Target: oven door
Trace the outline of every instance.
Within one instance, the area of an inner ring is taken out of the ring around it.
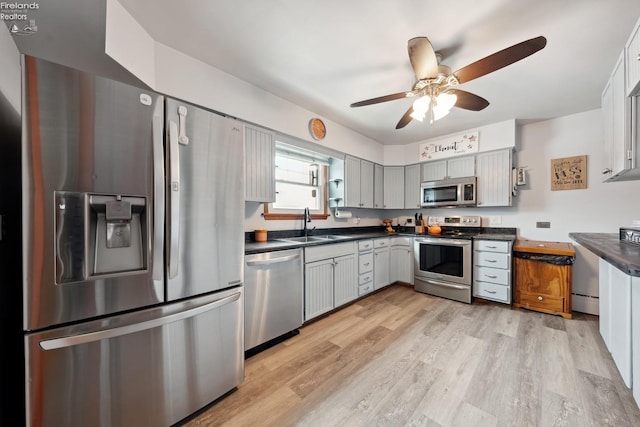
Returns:
[[[416,237],[414,241],[414,270],[416,279],[428,279],[467,286],[471,286],[472,240],[440,238]]]

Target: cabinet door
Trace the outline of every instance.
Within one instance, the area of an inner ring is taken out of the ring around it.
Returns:
[[[628,387],[631,387],[631,276],[627,275],[617,268],[610,266],[611,291],[610,298],[610,306],[611,324],[610,351],[623,380]]]
[[[632,381],[633,391],[633,395],[637,404],[640,404],[640,328],[636,326],[640,325],[640,277],[634,277],[632,279],[632,301],[631,303],[632,309],[632,370],[633,376]]]
[[[467,156],[465,157],[455,158],[447,160],[447,178],[456,178],[474,176],[475,174],[475,156]]]
[[[358,268],[355,254],[337,258],[335,258],[334,271],[335,307],[338,307],[358,297]]]
[[[420,182],[421,166],[419,163],[414,165],[406,166],[405,169],[404,205],[405,208],[409,209],[420,208]]]
[[[265,202],[270,203],[275,201],[275,142],[273,133],[265,130],[245,125],[245,201]]]
[[[305,321],[331,310],[334,308],[333,259],[305,264]]]
[[[640,90],[640,21],[639,19],[631,36],[625,47],[626,65],[626,92],[627,96],[637,95]]]
[[[630,148],[630,128],[627,124],[630,119],[630,113],[631,99],[626,97],[625,90],[624,51],[618,59],[613,72],[602,94],[603,132],[603,180],[615,180],[616,176],[630,167],[630,162],[627,158],[627,152]]]
[[[378,164],[374,164],[374,208],[382,209],[384,205],[384,194],[383,187],[384,183],[383,179],[384,173],[384,167]]]
[[[429,181],[433,181],[445,179],[447,172],[447,160],[442,160],[440,161],[432,161],[422,164],[421,169],[421,182]]]
[[[346,155],[345,160],[345,179],[344,183],[345,193],[345,206],[350,207],[361,207],[360,192],[361,182],[360,159]]]
[[[390,262],[389,247],[377,249],[374,250],[374,288],[379,289],[389,284],[390,282],[390,271],[389,262]]]
[[[361,160],[360,165],[360,206],[366,208],[374,208],[374,164],[368,161]]]
[[[611,324],[610,301],[611,296],[610,275],[610,264],[601,258],[599,258],[599,289],[598,293],[599,297],[599,330],[607,348],[610,349],[611,345]]]
[[[404,209],[404,191],[405,185],[404,181],[405,175],[405,170],[403,166],[388,166],[384,168],[384,175],[383,179],[384,185],[384,208],[389,209]]]
[[[390,264],[389,268],[390,274],[389,281],[392,283],[399,281],[406,283],[413,283],[413,260],[411,248],[408,246],[392,246],[390,249]]]
[[[482,207],[493,206],[511,206],[511,194],[512,190],[511,179],[511,149],[501,150],[476,154],[477,196],[477,205]]]

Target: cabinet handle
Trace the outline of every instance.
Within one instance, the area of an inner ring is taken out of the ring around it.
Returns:
[[[496,246],[485,246],[488,248],[492,249],[496,249],[498,247]]]
[[[540,302],[541,300],[542,302],[543,298],[542,296],[538,296],[537,298]]]
[[[486,261],[491,263],[495,263],[498,261],[494,259],[488,259]]]
[[[367,266],[371,263],[368,262],[363,265]]]
[[[484,290],[488,293],[491,294],[496,294],[497,292],[498,291]]]
[[[639,61],[640,61],[640,53],[638,54],[636,59]]]
[[[608,168],[604,168],[602,171],[603,176],[604,175],[608,174],[612,172],[612,169]]]
[[[494,279],[497,278],[497,275],[491,275],[485,274],[485,277],[492,278]]]

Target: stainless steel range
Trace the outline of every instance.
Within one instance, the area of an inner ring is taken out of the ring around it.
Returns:
[[[414,285],[416,291],[451,299],[470,304],[472,300],[472,238],[481,232],[481,216],[430,216],[427,221],[427,226],[438,224],[441,228],[441,233],[436,235],[430,234],[414,237]]]

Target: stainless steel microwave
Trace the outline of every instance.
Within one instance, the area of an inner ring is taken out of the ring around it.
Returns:
[[[437,181],[425,182],[421,183],[421,207],[440,207],[463,206],[476,206],[476,177],[465,177],[461,178],[449,179]]]

